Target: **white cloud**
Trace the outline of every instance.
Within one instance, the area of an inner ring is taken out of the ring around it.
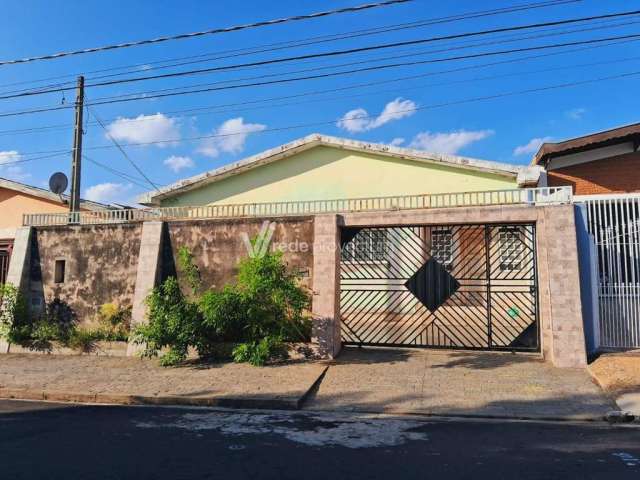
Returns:
[[[160,113],[152,115],[140,115],[134,118],[119,118],[107,126],[108,133],[117,141],[125,141],[131,143],[144,143],[175,139],[180,140],[180,129],[177,120]],[[169,145],[171,143],[158,143],[157,146],[162,147]]]
[[[418,133],[409,145],[412,148],[439,153],[454,154],[473,143],[486,138],[494,134],[494,130],[486,130],[468,131],[463,129],[458,131],[448,132],[431,132],[427,131]]]
[[[194,167],[195,164],[191,158],[186,156],[170,156],[169,158],[165,159],[163,163],[167,166],[173,171],[177,173],[181,170]]]
[[[22,182],[30,178],[31,174],[25,171],[21,165],[13,163],[19,161],[23,158],[15,149],[10,151],[0,151],[0,176],[17,181]]]
[[[391,146],[398,146],[402,145],[405,141],[405,138],[399,137],[395,137],[390,143]]]
[[[533,154],[537,152],[543,143],[551,141],[553,137],[537,137],[533,138],[526,144],[518,146],[514,149],[513,154],[516,156],[527,154]]]
[[[365,109],[359,108],[348,111],[337,123],[338,127],[352,133],[362,132],[378,128],[387,123],[413,115],[417,106],[415,102],[398,97],[394,100],[386,104],[381,114],[376,117],[372,118]]]
[[[124,202],[126,201],[126,197],[132,187],[132,184],[110,183],[105,183],[97,184],[86,189],[83,197],[88,200],[105,203]]]
[[[267,127],[262,124],[245,123],[242,117],[237,117],[226,121],[213,131],[211,135],[216,135],[216,137],[204,140],[197,151],[209,157],[216,157],[223,153],[227,153],[236,154],[241,153],[244,149],[247,138],[251,133],[262,131]]]
[[[573,120],[578,120],[582,119],[584,115],[587,111],[585,108],[574,108],[574,109],[567,111],[566,114],[567,117]]]
[[[346,112],[343,116],[337,123],[338,127],[352,133],[362,132],[367,130],[367,128],[371,121],[368,117],[368,113],[363,107]]]

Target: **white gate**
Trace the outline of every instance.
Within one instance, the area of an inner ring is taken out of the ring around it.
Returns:
[[[640,195],[625,194],[619,195],[578,197],[574,200],[585,204],[587,208],[589,233],[593,235],[596,245],[599,276],[598,292],[599,314],[600,348],[625,349],[640,347]]]

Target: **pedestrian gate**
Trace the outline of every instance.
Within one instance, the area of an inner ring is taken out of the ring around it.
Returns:
[[[393,345],[425,347],[539,351],[539,336],[535,239],[535,226],[528,224],[504,225],[440,225],[422,226],[343,228],[341,235],[341,283],[340,302],[342,326],[342,339],[345,344],[370,345]]]

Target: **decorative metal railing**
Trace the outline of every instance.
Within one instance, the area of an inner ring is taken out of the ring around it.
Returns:
[[[556,204],[572,202],[572,187],[542,187],[536,188],[433,194],[325,200],[232,204],[222,204],[199,206],[185,206],[154,208],[89,211],[70,213],[57,213],[27,214],[23,215],[23,226],[47,226],[77,224],[83,225],[140,222],[140,221],[221,218],[227,218],[312,215],[327,213],[344,213],[393,210],[424,209],[523,204]]]

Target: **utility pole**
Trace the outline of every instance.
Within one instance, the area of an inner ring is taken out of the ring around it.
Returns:
[[[75,106],[75,124],[73,144],[72,157],[71,190],[69,208],[71,213],[80,211],[81,166],[82,152],[83,126],[84,92],[84,76],[79,76],[77,80],[77,92]]]

